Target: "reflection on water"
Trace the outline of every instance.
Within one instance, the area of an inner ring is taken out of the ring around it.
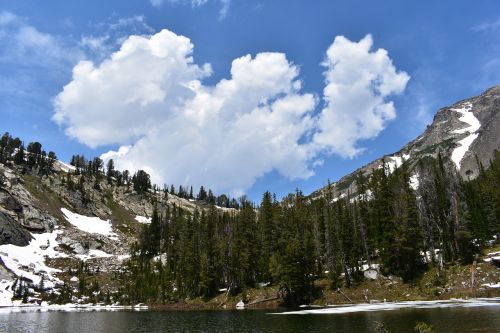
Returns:
[[[500,306],[483,306],[481,307],[456,307],[434,308],[405,308],[394,311],[384,311],[362,312],[322,315],[309,314],[297,315],[271,315],[266,311],[255,310],[235,311],[156,311],[82,312],[50,312],[0,313],[0,332],[87,332],[92,333],[103,332],[243,332],[372,332],[374,322],[384,322],[391,332],[412,332],[416,321],[423,321],[434,326],[436,332],[500,332]]]

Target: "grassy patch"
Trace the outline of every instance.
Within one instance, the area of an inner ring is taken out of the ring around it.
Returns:
[[[37,206],[42,209],[46,211],[51,215],[57,218],[61,223],[65,224],[67,223],[60,209],[65,206],[60,198],[57,193],[48,186],[42,182],[38,176],[30,175],[23,175],[22,177],[24,182],[23,186],[25,187],[36,200]]]
[[[137,235],[140,230],[140,224],[134,221],[134,217],[131,212],[120,205],[111,198],[107,199],[106,203],[107,207],[111,210],[112,214],[111,219],[113,226],[126,235],[133,236]]]

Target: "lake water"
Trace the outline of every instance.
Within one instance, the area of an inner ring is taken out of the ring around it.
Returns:
[[[55,333],[62,332],[87,332],[91,333],[102,332],[114,333],[131,332],[290,332],[373,332],[374,322],[383,322],[391,332],[412,332],[416,321],[423,321],[434,326],[435,332],[500,332],[500,306],[482,306],[476,307],[431,308],[420,309],[408,308],[390,311],[378,311],[330,314],[270,314],[270,310],[216,311],[167,311],[63,312],[12,312],[4,311],[0,312],[0,332],[34,332],[38,333],[47,332]]]

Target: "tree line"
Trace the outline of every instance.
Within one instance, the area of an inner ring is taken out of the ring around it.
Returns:
[[[276,284],[285,303],[291,305],[309,301],[315,297],[314,281],[320,278],[328,278],[332,288],[349,287],[363,280],[363,271],[370,267],[379,269],[382,274],[399,276],[405,281],[414,281],[430,267],[435,266],[441,271],[445,265],[456,263],[470,263],[500,230],[500,155],[497,151],[487,170],[479,163],[479,176],[473,180],[463,180],[454,169],[445,167],[446,162],[440,154],[436,158],[426,157],[417,162],[411,170],[408,162],[391,172],[385,163],[370,175],[356,174],[356,193],[338,197],[333,197],[333,186],[327,186],[322,196],[314,200],[305,196],[298,190],[279,201],[269,192],[265,192],[258,206],[247,200],[242,200],[238,212],[223,212],[212,206],[207,210],[190,212],[175,206],[154,212],[151,224],[145,226],[137,242],[132,248],[131,257],[122,273],[121,293],[124,302],[173,302],[189,297],[211,297],[223,290],[235,294],[263,284]],[[412,185],[416,180],[411,178],[413,173],[418,174],[418,188]]]
[[[414,281],[431,266],[442,270],[448,263],[471,263],[486,245],[500,233],[500,154],[496,152],[487,169],[477,160],[479,174],[474,180],[469,179],[471,172],[467,172],[467,179],[462,179],[453,167],[445,167],[451,162],[439,154],[436,158],[428,156],[411,165],[406,161],[392,172],[385,162],[369,175],[361,173],[355,174],[355,192],[335,197],[333,185],[327,186],[320,197],[313,200],[298,190],[279,201],[269,192],[264,193],[258,205],[243,198],[237,201],[225,195],[215,196],[211,190],[201,187],[196,197],[192,189],[164,185],[162,189],[152,183],[148,173],[141,169],[133,174],[115,169],[113,159],[106,162],[97,157],[88,161],[84,156],[74,155],[70,161],[75,170],[67,173],[65,183],[72,190],[82,191],[82,200],[86,199],[84,183],[93,180],[96,188],[104,178],[114,186],[132,186],[136,194],[148,196],[153,202],[162,196],[151,195],[162,191],[165,199],[170,194],[207,203],[209,208],[191,212],[174,205],[157,205],[150,225],[145,225],[131,252],[131,257],[118,277],[121,287],[120,294],[123,302],[173,302],[189,297],[211,297],[223,290],[235,294],[263,284],[277,285],[285,303],[295,305],[315,298],[315,280],[327,277],[332,288],[348,287],[362,281],[365,268],[378,268],[382,274],[399,276],[406,281]],[[47,153],[37,141],[26,145],[6,132],[0,139],[0,163],[12,163],[43,176],[54,172],[55,152]],[[225,212],[216,206],[236,208]]]
[[[128,186],[133,185],[133,189],[139,194],[144,194],[150,191],[154,193],[158,193],[162,192],[166,198],[170,194],[175,195],[181,198],[206,202],[208,204],[229,208],[239,208],[239,204],[237,200],[225,194],[216,196],[211,189],[207,189],[203,186],[201,186],[197,195],[195,196],[193,191],[193,187],[188,187],[180,185],[177,189],[173,184],[168,187],[165,183],[161,189],[158,185],[152,183],[150,175],[145,170],[139,170],[132,175],[127,169],[122,171],[115,169],[114,159],[109,159],[105,166],[103,160],[96,156],[93,160],[87,160],[83,155],[73,155],[69,164],[75,167],[75,175],[85,175],[91,178],[94,177],[99,179],[100,176],[105,176],[109,184],[114,184],[118,186]]]
[[[2,135],[0,139],[0,163],[4,164],[7,163],[14,163],[21,166],[27,170],[35,170],[40,175],[47,175],[53,172],[53,166],[57,158],[56,154],[52,151],[47,152],[42,149],[42,144],[38,142],[30,142],[26,147],[22,140],[17,137],[13,137],[7,132]]]

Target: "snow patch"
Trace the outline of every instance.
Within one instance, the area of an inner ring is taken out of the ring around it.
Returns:
[[[59,167],[62,171],[67,173],[72,172],[76,170],[76,167],[65,163],[61,161],[57,160],[56,163],[57,163]]]
[[[385,162],[385,163],[387,170],[387,174],[390,175],[406,161],[410,158],[410,154],[403,154],[400,156],[397,155],[393,156],[389,156],[389,160]],[[383,168],[381,164],[378,168],[379,169]]]
[[[346,193],[342,193],[337,197],[333,198],[331,202],[336,202],[341,199],[345,198],[347,196]]]
[[[495,284],[489,283],[483,284],[481,285],[489,288],[500,288],[500,282]]]
[[[451,157],[452,160],[455,164],[458,170],[460,170],[460,164],[465,154],[469,149],[470,146],[473,142],[478,136],[477,132],[481,125],[478,119],[474,115],[471,111],[472,107],[472,103],[466,103],[462,108],[450,109],[461,114],[460,121],[465,123],[469,125],[469,126],[461,129],[455,130],[451,133],[456,133],[461,134],[466,133],[470,133],[468,136],[458,142],[459,146],[453,150]]]
[[[386,311],[397,310],[407,308],[425,309],[428,308],[442,308],[465,307],[498,306],[500,306],[500,297],[495,298],[460,299],[430,301],[418,301],[396,302],[387,302],[370,304],[366,303],[358,304],[332,306],[328,306],[323,308],[319,308],[296,311],[283,312],[274,314],[286,315],[291,314],[339,314],[359,312]]]
[[[45,263],[45,258],[64,258],[68,256],[64,253],[60,252],[55,248],[59,245],[56,239],[58,235],[62,233],[61,229],[53,231],[55,232],[38,234],[33,234],[33,238],[27,246],[23,247],[10,244],[0,246],[0,255],[6,267],[12,271],[16,276],[25,278],[31,280],[33,285],[39,285],[42,276],[44,276],[44,286],[47,288],[53,288],[56,284],[63,283],[52,274],[62,272],[58,269],[48,267]],[[13,281],[4,280],[0,280],[0,306],[13,306],[11,299],[13,294],[12,287]]]
[[[60,208],[68,222],[82,231],[89,233],[96,234],[100,234],[109,237],[113,239],[117,239],[117,235],[112,231],[111,220],[102,220],[97,217],[89,217],[72,212],[65,208]]]
[[[75,257],[76,257],[83,261],[86,261],[90,259],[99,258],[107,258],[115,256],[112,254],[107,253],[103,251],[94,249],[90,249],[87,255],[75,255]]]
[[[13,305],[12,298],[14,294],[12,290],[13,281],[4,280],[0,280],[0,307],[7,306],[11,306]]]
[[[499,261],[500,261],[500,256],[496,254],[500,254],[498,252],[496,253],[492,253],[487,255],[488,257],[482,260],[486,262],[491,262],[492,260]]]
[[[136,221],[143,224],[150,224],[152,220],[153,219],[149,217],[141,216],[137,215],[135,218]]]
[[[414,174],[410,176],[409,183],[410,187],[414,190],[417,190],[419,186],[419,178],[417,174]]]
[[[132,306],[126,306],[115,304],[111,305],[93,304],[75,304],[71,303],[65,304],[48,304],[43,301],[41,305],[27,304],[22,304],[16,301],[14,304],[8,307],[0,307],[0,314],[5,314],[21,312],[46,312],[50,311],[73,312],[96,311],[110,311],[133,310],[138,311],[147,310],[148,306],[143,304],[139,304]]]

